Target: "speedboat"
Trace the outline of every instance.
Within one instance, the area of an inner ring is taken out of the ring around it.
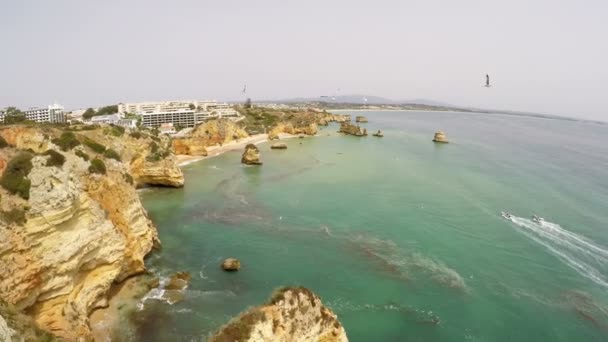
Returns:
[[[534,214],[532,217],[532,221],[540,224],[541,223],[545,220],[543,218],[538,216],[539,215]]]
[[[511,214],[507,212],[501,211],[501,216],[506,219],[509,220],[512,218],[512,214]]]

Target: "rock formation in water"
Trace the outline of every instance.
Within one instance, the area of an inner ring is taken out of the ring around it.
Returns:
[[[279,290],[275,293],[267,304],[247,310],[224,326],[211,338],[209,342],[232,342],[237,341],[241,342],[284,341],[309,341],[342,342],[348,341],[345,330],[334,313],[323,305],[319,297],[309,290],[301,287],[293,287]]]
[[[358,123],[367,123],[368,121],[368,119],[364,116],[356,116],[356,120],[354,120]]]
[[[378,129],[377,133],[374,133],[373,136],[379,137],[383,137],[383,135],[380,129],[379,131]]]
[[[270,148],[273,149],[287,149],[287,145],[284,143],[275,143],[273,144],[272,144]]]
[[[338,131],[340,133],[344,133],[349,135],[360,136],[366,136],[367,134],[366,128],[362,130],[359,126],[357,126],[346,122],[342,122],[344,123],[341,123],[340,128]]]
[[[225,260],[224,261],[221,266],[222,268],[223,269],[227,271],[237,271],[240,269],[241,265],[240,261],[238,259],[234,258],[229,258]]]
[[[131,276],[145,271],[144,258],[159,242],[156,229],[148,218],[135,189],[134,177],[125,163],[118,160],[129,160],[129,156],[135,155],[136,142],[128,142],[129,137],[107,134],[100,129],[73,132],[49,127],[8,126],[0,131],[0,135],[10,145],[0,149],[0,159],[4,167],[0,185],[0,268],[3,274],[0,278],[0,298],[32,316],[38,325],[67,341],[91,338],[88,315],[96,308],[107,305],[107,296],[112,284]]]
[[[444,132],[442,131],[437,131],[434,135],[433,142],[440,143],[448,143],[448,140]]]
[[[175,154],[183,155],[202,156],[206,156],[207,152],[206,147],[225,144],[238,139],[244,138],[249,136],[245,130],[237,123],[228,119],[215,119],[203,123],[194,128],[190,133],[183,137],[175,137],[172,141],[172,148]]]
[[[245,148],[244,152],[242,156],[241,163],[248,165],[262,165],[262,163],[260,159],[260,152],[256,145],[249,143]]]

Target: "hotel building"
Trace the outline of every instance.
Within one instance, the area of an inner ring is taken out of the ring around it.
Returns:
[[[171,123],[175,126],[192,127],[203,121],[214,118],[236,118],[240,117],[239,113],[229,105],[224,103],[218,103],[215,101],[206,100],[202,101],[194,100],[192,101],[145,102],[139,103],[122,103],[118,104],[118,109],[119,113],[132,113],[142,117],[142,125],[148,127],[158,127],[165,123]]]
[[[65,122],[64,107],[58,104],[48,105],[46,108],[31,108],[27,110],[23,111],[26,117],[26,120],[38,122],[63,123]]]

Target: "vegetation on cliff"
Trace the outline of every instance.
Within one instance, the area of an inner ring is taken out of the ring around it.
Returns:
[[[96,158],[92,160],[91,160],[90,164],[89,169],[88,169],[90,173],[101,174],[106,174],[107,169],[106,168],[105,163],[100,159]]]
[[[31,182],[27,177],[33,167],[31,162],[33,155],[28,152],[20,152],[9,161],[0,181],[0,185],[12,194],[18,195],[24,199],[28,199],[30,190]]]
[[[66,159],[62,154],[53,150],[48,150],[42,154],[50,157],[47,159],[46,166],[52,166],[61,167],[65,163]]]
[[[52,139],[52,142],[58,146],[64,151],[68,151],[79,145],[80,145],[80,143],[73,132],[63,132],[59,138]]]

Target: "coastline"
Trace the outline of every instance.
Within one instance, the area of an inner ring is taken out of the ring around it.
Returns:
[[[217,156],[230,151],[239,150],[243,149],[247,144],[251,143],[257,145],[268,141],[268,134],[264,133],[265,134],[258,134],[250,136],[249,137],[229,142],[221,146],[217,145],[207,147],[208,156],[176,155],[178,167],[182,167],[203,160]],[[285,133],[279,133],[279,140],[294,138],[299,136]]]

